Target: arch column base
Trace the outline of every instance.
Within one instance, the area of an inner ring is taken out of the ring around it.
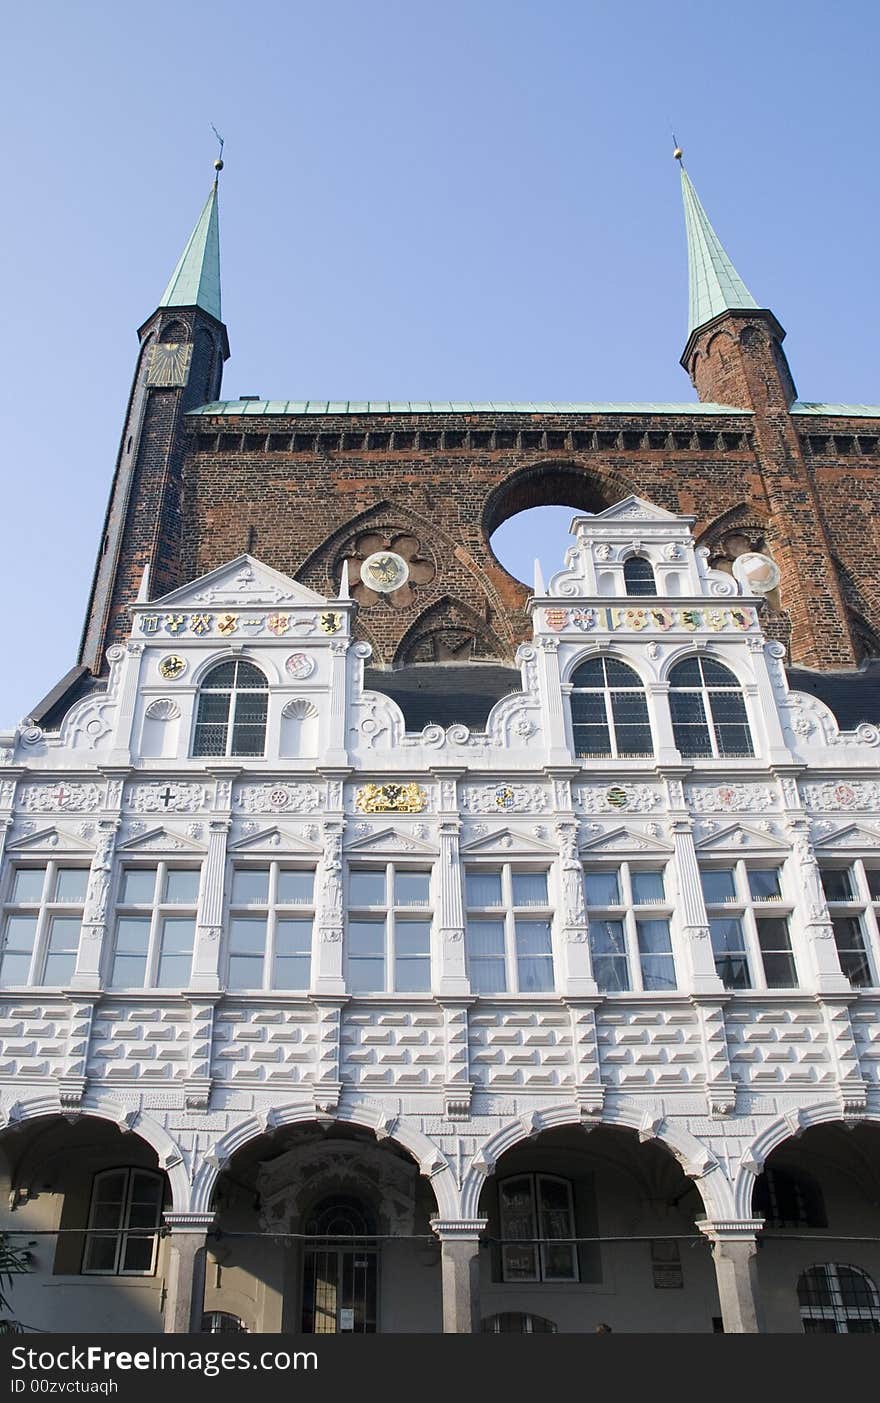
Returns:
[[[723,1324],[725,1333],[763,1333],[764,1326],[756,1269],[757,1235],[764,1225],[763,1219],[738,1222],[705,1221],[697,1225],[711,1243]]]
[[[479,1279],[480,1274],[479,1255],[480,1237],[487,1225],[487,1219],[477,1219],[466,1221],[433,1220],[432,1226],[441,1243],[443,1333],[479,1333],[481,1321]]]

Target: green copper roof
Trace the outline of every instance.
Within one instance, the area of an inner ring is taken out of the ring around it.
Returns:
[[[221,302],[217,181],[215,180],[205,205],[160,301],[159,307],[187,307],[198,306],[220,321],[221,317]]]
[[[758,305],[738,275],[716,235],[686,171],[682,165],[681,179],[688,247],[689,291],[688,335],[726,310],[754,308]]]
[[[790,414],[836,417],[869,418],[880,418],[880,405],[855,404],[851,405],[842,404],[795,401],[790,408]]]
[[[750,411],[713,403],[570,403],[548,402],[493,402],[295,401],[232,400],[208,403],[189,412],[194,415],[242,415],[247,416],[284,415],[415,414],[614,414],[749,415]]]

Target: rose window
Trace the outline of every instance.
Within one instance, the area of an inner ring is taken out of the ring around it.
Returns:
[[[371,532],[356,538],[353,548],[345,557],[348,562],[351,595],[362,608],[372,608],[384,598],[393,608],[406,609],[415,603],[419,588],[432,582],[437,574],[432,560],[422,550],[420,539],[411,534],[397,534],[378,532]],[[394,584],[395,557],[405,568],[397,567],[397,576],[403,581],[397,586],[388,590],[387,584]],[[379,585],[383,585],[383,571],[387,571],[387,583],[385,588],[372,588],[368,581],[373,577]]]

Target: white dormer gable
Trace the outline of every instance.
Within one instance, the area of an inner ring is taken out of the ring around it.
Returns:
[[[150,602],[139,601],[135,608],[147,610],[198,610],[225,608],[318,606],[328,604],[326,598],[248,554],[243,554],[197,579]]]
[[[693,524],[696,518],[678,516],[659,506],[635,495],[632,495],[598,513],[573,519],[570,529],[573,534],[577,534],[580,523],[586,523],[590,527],[601,524],[638,521],[648,523],[673,523],[685,526],[688,530]]]

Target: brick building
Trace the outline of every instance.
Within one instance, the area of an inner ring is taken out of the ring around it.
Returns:
[[[876,1206],[880,1104],[880,573],[876,550],[880,407],[799,402],[773,311],[756,306],[681,169],[691,289],[683,364],[698,398],[677,404],[326,403],[220,399],[228,342],[221,314],[217,181],[156,311],[144,324],[78,662],[18,729],[0,735],[0,1090],[10,1229],[32,1241],[33,1271],[16,1283],[16,1314],[38,1329],[401,1331],[673,1330],[880,1331],[880,1219]],[[493,555],[492,532],[522,509],[572,504],[572,541],[551,578],[526,589]]]

